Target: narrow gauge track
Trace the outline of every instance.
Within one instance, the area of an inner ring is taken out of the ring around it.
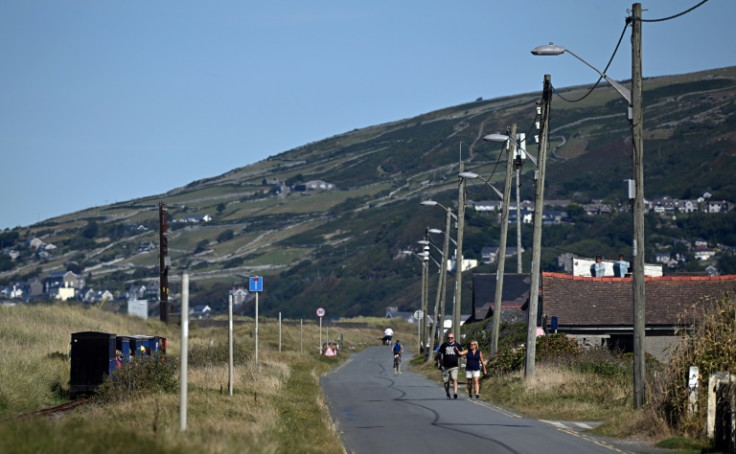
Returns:
[[[55,406],[43,408],[32,412],[19,414],[18,417],[22,418],[26,417],[35,416],[48,416],[60,414],[73,410],[75,408],[88,403],[88,399],[84,398],[78,398]]]

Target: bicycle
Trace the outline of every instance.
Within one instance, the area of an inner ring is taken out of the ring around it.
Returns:
[[[401,372],[400,368],[401,360],[401,355],[395,352],[394,357],[393,365],[394,373],[396,374],[400,374]]]

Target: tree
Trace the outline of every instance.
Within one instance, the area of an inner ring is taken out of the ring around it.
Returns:
[[[90,220],[82,231],[83,237],[89,239],[93,239],[98,236],[99,230],[99,226],[94,220]]]

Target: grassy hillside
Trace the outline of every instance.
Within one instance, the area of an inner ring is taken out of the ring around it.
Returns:
[[[246,285],[247,276],[264,275],[266,284],[262,298],[264,314],[298,317],[310,315],[318,304],[328,305],[330,315],[382,315],[386,305],[412,311],[418,307],[420,263],[399,251],[415,246],[427,227],[444,227],[443,210],[419,206],[419,201],[433,198],[450,207],[456,206],[458,159],[462,155],[465,167],[496,183],[502,182],[505,155],[499,144],[484,143],[480,138],[516,123],[520,132],[527,132],[529,152],[537,153],[533,144],[535,105],[542,93],[531,93],[464,104],[390,123],[355,130],[299,147],[215,177],[199,180],[166,193],[72,213],[26,227],[0,232],[3,253],[15,249],[21,256],[13,262],[5,253],[0,260],[0,285],[45,276],[49,271],[72,269],[85,276],[90,287],[123,293],[133,286],[158,287],[158,202],[168,203],[171,298],[177,304],[180,274],[189,271],[192,282],[192,303],[224,308],[228,288]],[[645,195],[696,198],[708,190],[715,198],[736,201],[736,184],[732,176],[736,157],[736,66],[698,73],[648,79],[644,82],[645,132]],[[621,181],[631,177],[630,129],[623,100],[609,87],[603,85],[579,103],[567,103],[557,95],[552,100],[546,198],[583,202],[599,199],[626,208]],[[556,270],[555,256],[565,251],[588,256],[600,253],[611,256],[630,249],[631,238],[629,213],[615,213],[595,219],[578,219],[575,224],[545,227],[542,270]],[[646,260],[651,262],[656,251],[669,251],[685,232],[707,231],[709,243],[736,245],[728,228],[710,228],[727,222],[688,216],[665,220],[647,216]],[[498,246],[498,219],[492,215],[479,215],[468,210],[465,257],[478,259],[483,246]],[[521,197],[534,199],[533,169],[529,163],[522,168]],[[298,192],[287,189],[315,179],[336,185],[336,190]],[[494,199],[495,195],[479,182],[468,185],[468,200]],[[57,247],[45,259],[28,242],[35,237]],[[570,100],[586,93],[588,86],[556,90]],[[183,223],[181,219],[211,215],[209,223]],[[525,225],[521,231],[526,250],[531,247],[531,233]],[[471,291],[465,291],[462,304],[467,309]],[[692,261],[694,271],[703,267]],[[508,237],[516,238],[513,226]]]

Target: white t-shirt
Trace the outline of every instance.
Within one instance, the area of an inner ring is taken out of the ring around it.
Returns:
[[[387,336],[393,336],[393,330],[390,328],[386,328],[385,332],[383,333]]]

